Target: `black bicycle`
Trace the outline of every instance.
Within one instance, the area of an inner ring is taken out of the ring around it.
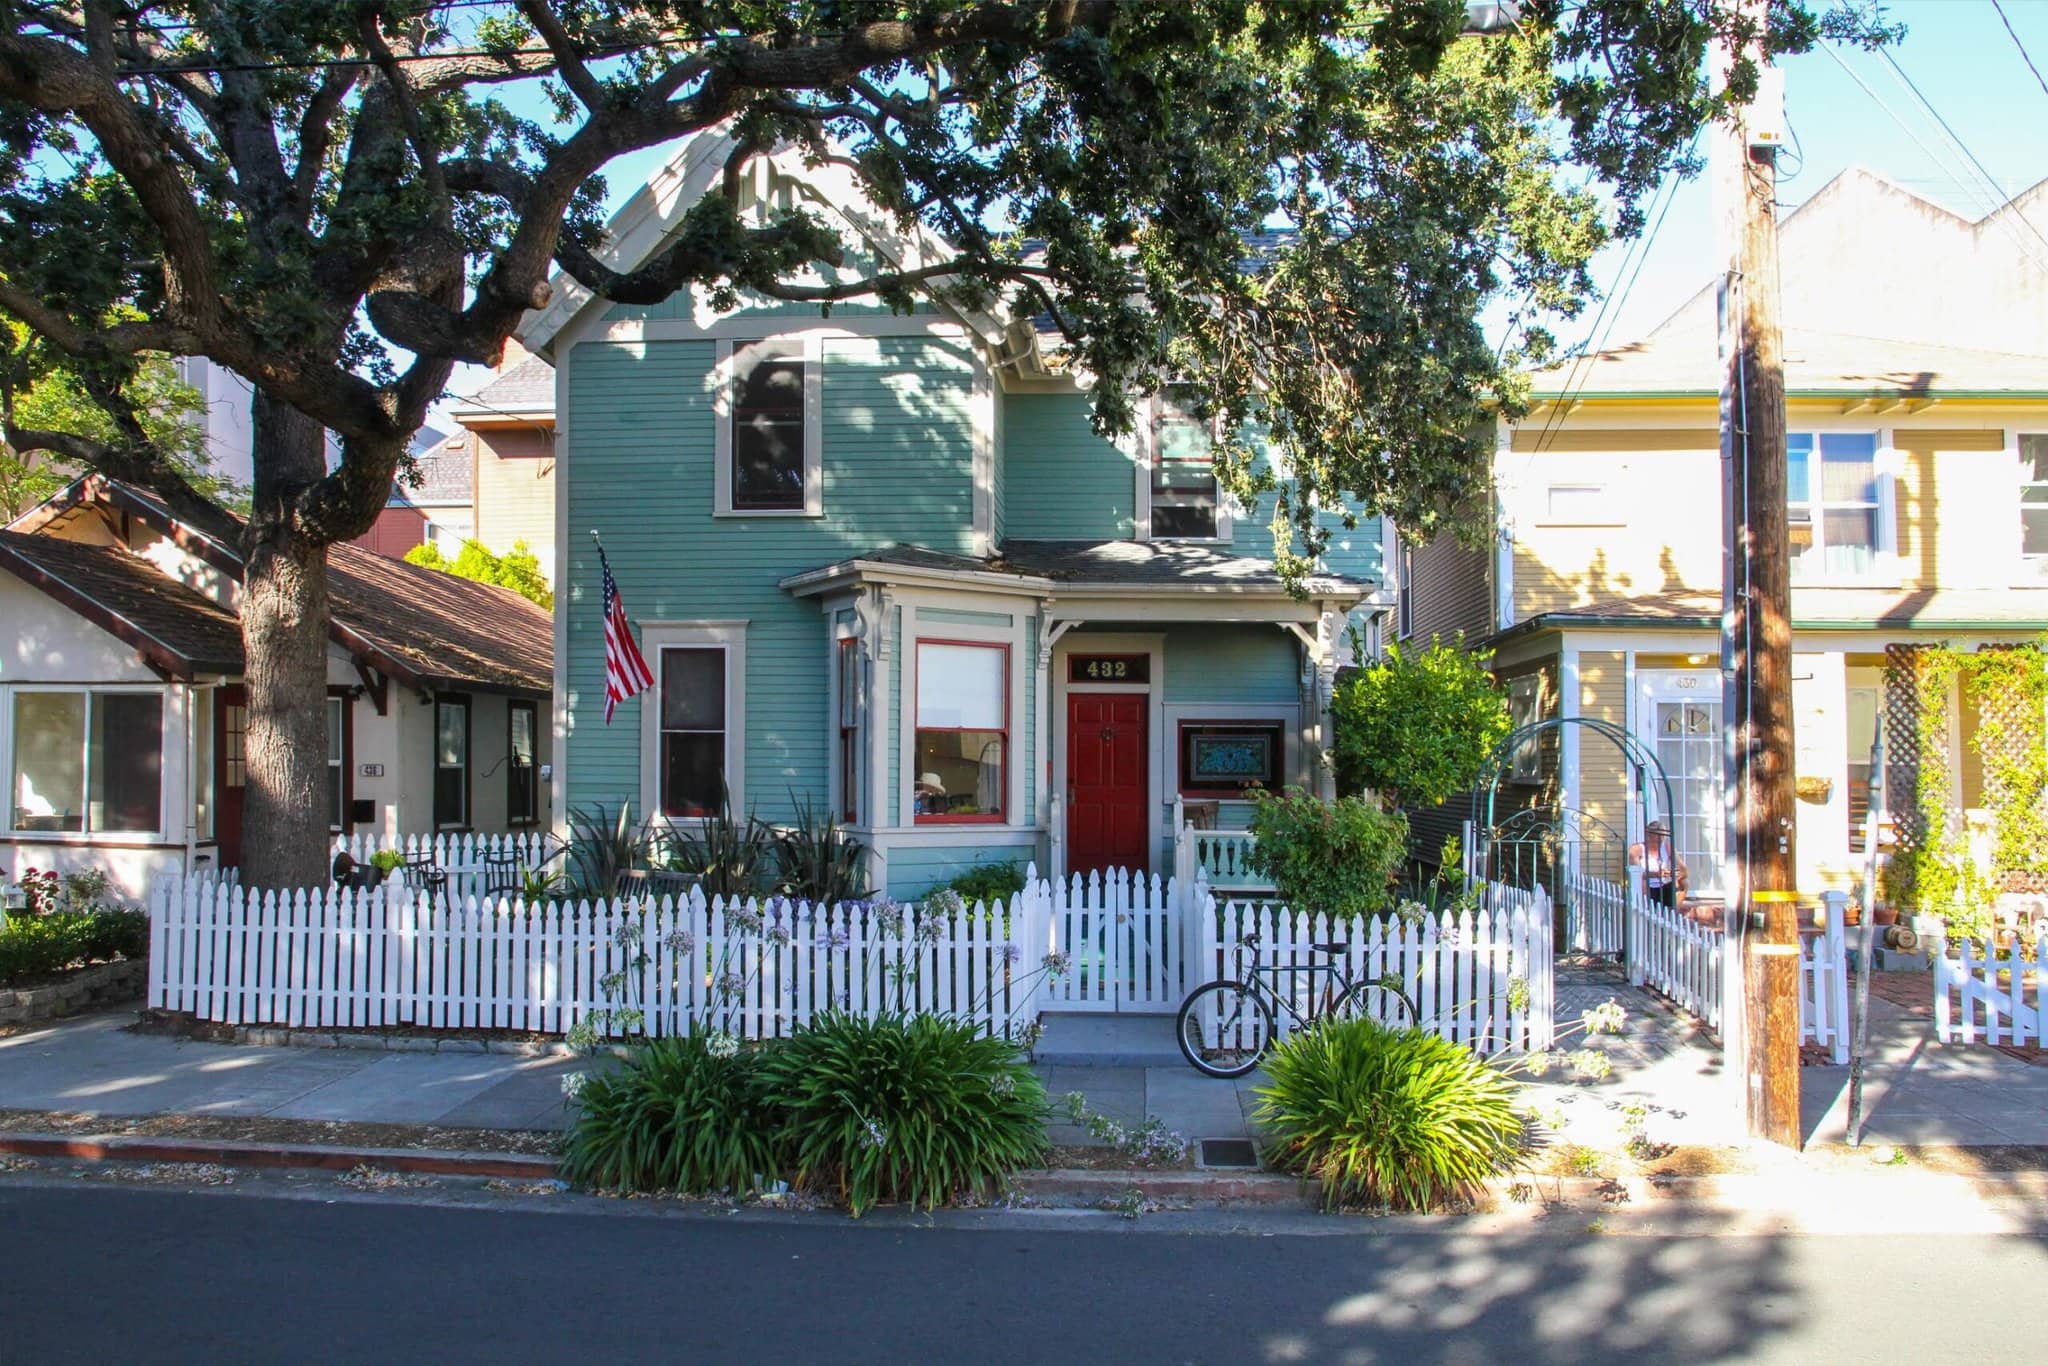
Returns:
[[[1254,933],[1239,942],[1235,978],[1219,978],[1195,989],[1182,1004],[1175,1023],[1180,1049],[1192,1067],[1210,1077],[1233,1078],[1253,1072],[1276,1039],[1276,1005],[1299,1030],[1326,1018],[1349,1019],[1368,1015],[1368,993],[1382,990],[1398,998],[1412,1021],[1416,1011],[1404,990],[1391,982],[1354,980],[1344,962],[1349,943],[1330,942],[1308,945],[1310,950],[1331,960],[1323,963],[1261,965],[1255,961],[1259,936]],[[1306,1011],[1295,1008],[1290,994],[1277,988],[1280,977],[1326,974],[1332,979],[1321,992],[1312,992]],[[1248,971],[1245,960],[1248,950],[1255,958]]]

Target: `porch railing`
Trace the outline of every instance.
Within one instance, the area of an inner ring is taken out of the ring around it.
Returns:
[[[1272,884],[1252,868],[1250,856],[1257,840],[1249,830],[1196,829],[1188,823],[1184,803],[1176,797],[1173,810],[1173,825],[1175,876],[1187,886],[1199,879],[1221,893],[1269,890]]]

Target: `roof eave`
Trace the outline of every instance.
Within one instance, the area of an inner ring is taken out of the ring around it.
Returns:
[[[200,661],[187,656],[67,579],[8,546],[0,545],[0,569],[5,569],[83,619],[133,648],[148,667],[167,677],[189,682],[199,673],[241,672],[240,662],[221,668],[221,661]]]

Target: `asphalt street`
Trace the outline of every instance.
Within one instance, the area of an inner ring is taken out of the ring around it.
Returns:
[[[2025,1307],[2048,1277],[2048,1253],[2039,1237],[1622,1237],[1573,1226],[1506,1233],[1357,1221],[1337,1236],[1170,1231],[1103,1217],[998,1216],[990,1228],[924,1227],[903,1219],[644,1217],[613,1211],[461,1208],[419,1203],[272,1199],[237,1193],[0,1184],[0,1359],[18,1362],[236,1362],[672,1360],[694,1362],[1158,1362],[2037,1361],[2040,1341]]]

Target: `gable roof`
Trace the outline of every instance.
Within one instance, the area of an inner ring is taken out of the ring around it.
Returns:
[[[465,425],[486,424],[498,419],[552,417],[555,403],[555,369],[544,357],[527,355],[473,394],[456,402],[449,411],[454,420]]]
[[[245,669],[242,641],[237,617],[197,591],[167,576],[157,565],[121,547],[80,542],[0,530],[0,567],[134,648],[157,672],[188,681],[199,674],[239,674]]]
[[[474,502],[474,463],[465,438],[449,437],[414,456],[418,482],[411,484],[395,481],[387,505],[395,507],[467,506]]]
[[[708,191],[737,145],[724,126],[704,130],[685,140],[609,220],[598,258],[614,270],[633,271],[665,246],[692,206]],[[758,173],[780,178],[804,193],[809,209],[840,221],[892,269],[911,269],[948,260],[955,252],[941,237],[919,223],[906,230],[868,197],[851,171],[837,163],[808,164],[802,150],[787,146],[752,163]],[[516,333],[528,351],[551,358],[559,334],[588,310],[609,305],[566,273],[559,272],[550,280],[550,303],[526,315]],[[939,304],[989,344],[1000,343],[1013,321],[1000,303],[985,312]]]
[[[362,664],[419,691],[466,689],[543,696],[553,689],[553,615],[513,591],[382,556],[356,545],[340,543],[328,546],[331,636]],[[122,482],[90,474],[13,523],[9,545],[22,538],[68,545],[58,537],[37,536],[68,511],[83,506],[104,505],[136,518],[220,572],[239,579],[244,567],[239,550],[178,520],[155,494]],[[239,672],[241,658],[239,624],[235,624],[235,667],[211,672]],[[128,554],[166,584],[175,583],[146,561]],[[234,624],[235,614],[217,606],[214,610]]]
[[[1779,234],[1786,390],[1790,396],[2048,397],[2048,313],[2038,302],[2048,291],[2048,246],[2027,222],[2048,223],[2048,180],[2036,185],[1983,219],[1968,220],[1868,170],[1848,168],[1785,217]],[[1689,397],[1716,394],[1720,384],[1715,283],[1709,282],[1641,340],[1547,367],[1533,375],[1536,397]]]

